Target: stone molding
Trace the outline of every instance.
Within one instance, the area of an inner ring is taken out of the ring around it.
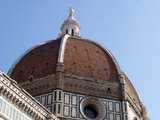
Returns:
[[[3,96],[8,99],[11,103],[15,105],[20,109],[24,111],[24,113],[29,114],[33,119],[40,120],[59,120],[56,116],[51,113],[34,98],[23,89],[18,86],[13,80],[6,75],[4,73],[0,72],[0,95]]]
[[[115,82],[113,84],[113,82],[98,80],[97,81],[94,79],[93,78],[81,77],[74,75],[65,74],[64,79],[64,90],[68,91],[72,91],[83,94],[87,94],[88,93],[90,95],[98,97],[98,96],[100,97],[104,97],[114,99],[119,99],[117,100],[121,99],[121,94],[119,93],[118,92],[120,88],[119,83]]]
[[[31,81],[27,80],[21,83],[19,83],[20,87],[21,87],[23,88],[33,96],[40,95],[38,94],[46,93],[50,91],[51,91],[51,90],[56,88],[57,81],[56,80],[56,75],[54,74],[50,74],[52,75],[48,75],[48,76],[36,79],[34,79]]]
[[[126,89],[126,79],[127,79],[125,74],[120,74],[119,77],[121,85],[122,93],[123,101],[128,101],[129,103],[132,107],[139,117],[141,117],[142,106],[141,108],[140,103],[137,104],[134,99],[131,95],[132,94],[128,93],[128,91]]]
[[[137,105],[134,101],[129,94],[129,93],[126,92],[126,96],[128,96],[127,99],[127,100],[130,104],[139,117],[141,117],[141,114],[142,110],[141,106]],[[140,104],[140,103],[139,102],[139,104]]]

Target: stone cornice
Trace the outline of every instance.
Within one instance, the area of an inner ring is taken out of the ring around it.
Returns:
[[[119,74],[119,78],[121,82],[122,92],[123,97],[123,101],[128,101],[132,107],[139,116],[141,116],[141,112],[142,110],[140,104],[141,103],[136,103],[135,99],[131,96],[131,95],[126,89],[126,79],[127,79],[125,74]]]
[[[75,79],[79,80],[83,80],[95,83],[104,84],[105,83],[109,84],[109,81],[110,83],[111,84],[115,81],[111,80],[111,83],[110,81],[103,80],[97,80],[92,77],[85,77],[79,76],[72,74],[64,74],[64,77],[68,78],[66,77]],[[116,80],[115,82],[117,82]]]
[[[26,114],[29,114],[32,118],[40,120],[45,120],[43,119],[52,120],[58,120],[58,118],[56,118],[56,116],[51,113],[34,98],[23,89],[18,86],[15,81],[10,78],[6,75],[4,73],[0,72],[0,95],[5,97],[6,98],[11,102],[16,105],[19,109],[23,110]]]
[[[92,78],[86,77],[82,77],[70,74],[65,74],[64,81],[64,90],[68,91],[72,91],[73,93],[73,90],[78,93],[87,95],[88,92],[91,96],[95,96],[105,98],[111,99],[112,97],[112,99],[121,100],[120,92],[119,94],[118,92],[119,87],[119,83],[115,81],[115,82],[106,81],[102,80],[96,80]]]
[[[130,96],[128,92],[126,92],[127,97],[128,95],[127,100],[135,111],[139,116],[141,116],[141,112],[142,110],[140,106],[139,105],[138,106],[136,102],[135,104],[135,102],[131,96]],[[138,104],[140,104],[139,102]]]

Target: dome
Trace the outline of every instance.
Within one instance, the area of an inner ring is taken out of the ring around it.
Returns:
[[[74,17],[74,10],[70,8],[70,13],[68,18],[62,24],[60,37],[54,40],[51,40],[44,43],[36,46],[30,49],[21,57],[16,62],[11,68],[8,73],[11,78],[15,80],[25,89],[32,95],[35,96],[51,92],[56,89],[77,93],[84,95],[113,99],[120,100],[129,100],[134,102],[135,106],[139,106],[135,109],[140,109],[140,100],[136,91],[132,84],[125,74],[121,70],[116,60],[109,50],[106,49],[97,43],[79,36],[80,30],[80,25]]]
[[[30,78],[35,79],[44,77],[48,75],[55,74],[57,69],[57,64],[60,63],[64,65],[64,73],[66,74],[70,74],[79,76],[84,77],[93,78],[96,80],[117,80],[119,69],[114,59],[109,52],[109,51],[103,48],[99,45],[89,40],[65,35],[64,37],[49,41],[43,44],[37,46],[27,51],[17,62],[12,68],[9,73],[11,77],[12,78],[16,80],[18,82],[22,82],[26,80],[29,80]]]
[[[120,82],[119,75],[124,74],[120,69],[115,59],[110,52],[106,49],[105,49],[98,44],[92,41],[83,38],[66,35],[64,36],[59,38],[55,40],[51,40],[47,42],[40,45],[34,47],[30,49],[19,59],[17,61],[12,67],[9,72],[10,77],[15,80],[19,83],[22,84],[26,82],[27,81],[31,81],[31,84],[35,84],[34,80],[41,82],[45,80],[42,79],[48,76],[56,75],[60,70],[66,76],[77,76],[82,79],[90,80],[90,79],[94,80],[95,83],[101,83],[99,84],[105,83],[104,86],[104,90],[106,85],[110,85],[109,86],[112,84],[116,86],[112,89],[114,93],[113,96],[116,99],[121,99],[121,89],[120,85],[121,81]],[[132,84],[126,76],[125,77],[124,81],[125,79],[126,87],[125,86],[126,91],[128,91],[127,95],[131,95],[127,97],[130,98],[128,99],[133,98],[136,103],[140,103],[140,101],[137,93],[135,89]],[[63,78],[65,79],[64,85],[64,89],[72,91],[78,91],[77,88],[68,88],[67,78]],[[52,78],[51,82],[56,83],[56,79]],[[55,84],[50,88],[55,88],[56,84]],[[94,95],[95,93],[96,92],[92,93],[89,93]],[[60,64],[62,67],[58,68]]]

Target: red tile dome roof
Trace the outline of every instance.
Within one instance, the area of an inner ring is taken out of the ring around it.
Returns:
[[[55,40],[52,40],[43,44],[37,46],[27,51],[12,67],[9,72],[10,77],[17,81],[18,83],[22,83],[31,79],[36,79],[37,82],[38,78],[43,78],[50,75],[56,74],[58,71],[58,67],[59,63],[64,66],[63,67],[63,73],[67,75],[74,75],[85,78],[92,78],[96,81],[106,81],[120,84],[121,80],[119,79],[119,75],[124,74],[120,69],[115,59],[109,51],[98,44],[92,41],[78,37],[68,36],[70,35],[66,35],[64,36],[59,38]],[[133,98],[135,101],[135,103],[139,104],[140,102],[138,95],[135,89],[132,84],[126,76],[124,80],[125,80],[126,85],[125,89],[128,91],[127,95],[129,95],[128,99]],[[53,80],[55,83],[56,81]]]
[[[54,40],[41,45],[39,45],[27,51],[24,56],[20,58],[14,65],[9,72],[10,77],[14,79],[18,82],[22,82],[26,80],[30,79],[30,77],[36,78],[40,78],[51,74],[54,74],[56,70],[56,66],[58,55],[59,48],[60,44],[60,39],[56,39],[58,40]]]
[[[85,77],[91,77],[97,80],[116,80],[118,72],[118,68],[119,69],[115,63],[115,61],[109,52],[96,43],[92,42],[88,40],[75,37],[68,37],[65,43],[64,42],[63,38],[59,38],[55,40],[50,41],[43,44],[35,47],[30,50],[19,60],[17,62],[11,69],[9,73],[11,77],[12,78],[16,80],[18,82],[22,82],[31,78],[39,78],[44,77],[48,75],[55,74],[56,70],[57,63],[59,62],[63,62],[64,66],[64,73],[68,74],[72,74]],[[63,54],[62,61],[58,58]],[[65,44],[64,46],[62,45]]]

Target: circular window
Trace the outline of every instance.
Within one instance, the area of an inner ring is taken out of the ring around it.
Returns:
[[[96,109],[91,105],[86,105],[84,108],[83,113],[84,111],[85,116],[87,116],[89,118],[95,119],[96,118],[98,114]]]
[[[82,100],[80,105],[80,109],[81,113],[86,120],[103,120],[103,119],[105,116],[106,112],[105,110],[105,106],[96,98],[86,98]]]

